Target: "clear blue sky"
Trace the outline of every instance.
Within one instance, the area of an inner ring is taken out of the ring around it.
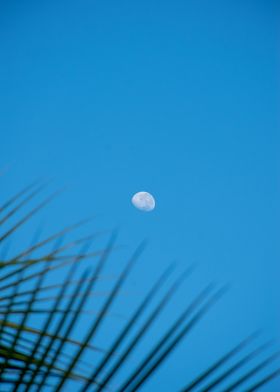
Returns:
[[[279,275],[279,64],[277,24],[279,20],[279,2],[271,0],[217,1],[144,0],[138,1],[79,1],[0,1],[0,167],[10,165],[10,170],[1,180],[1,200],[36,178],[43,176],[54,178],[56,186],[70,185],[68,191],[49,208],[42,219],[45,225],[56,228],[90,215],[99,214],[91,229],[120,227],[120,242],[129,248],[123,254],[126,258],[143,238],[149,238],[149,246],[130,287],[143,292],[170,261],[177,260],[179,270],[196,261],[198,266],[190,283],[179,294],[179,298],[167,312],[167,319],[173,316],[186,298],[209,281],[232,283],[232,289],[227,296],[182,345],[151,381],[145,385],[144,391],[176,391],[208,363],[257,327],[263,328],[263,340],[270,337],[279,338],[280,316]],[[138,211],[129,203],[132,193],[145,189],[155,195],[157,209],[149,215]],[[276,381],[263,389],[268,392],[276,392],[280,387],[280,380]],[[123,312],[129,315],[129,308],[124,305]],[[31,236],[32,227],[23,236]]]

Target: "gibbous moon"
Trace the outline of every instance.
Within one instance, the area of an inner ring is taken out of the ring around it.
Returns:
[[[138,209],[142,211],[148,212],[152,211],[155,207],[155,200],[154,198],[150,193],[146,192],[137,192],[132,198],[132,204]]]

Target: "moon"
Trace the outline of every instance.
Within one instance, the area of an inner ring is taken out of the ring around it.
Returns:
[[[145,212],[149,212],[155,209],[155,200],[153,196],[150,193],[143,191],[135,193],[131,200],[132,204],[138,209]]]

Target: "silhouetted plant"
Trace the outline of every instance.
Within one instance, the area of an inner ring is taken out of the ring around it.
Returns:
[[[213,306],[226,291],[225,287],[217,289],[211,284],[201,289],[200,293],[188,303],[181,314],[170,321],[170,325],[150,350],[139,360],[139,364],[121,379],[119,386],[114,387],[112,382],[126,363],[130,356],[180,286],[191,273],[192,267],[185,271],[161,297],[160,292],[164,287],[173,270],[173,265],[164,271],[157,281],[134,310],[120,332],[111,331],[115,336],[108,349],[101,349],[94,345],[95,338],[100,329],[131,270],[139,258],[145,245],[141,244],[114,282],[111,290],[107,293],[99,311],[88,326],[84,328],[84,336],[79,340],[73,336],[85,311],[85,306],[90,296],[96,294],[96,283],[102,276],[103,270],[116,243],[116,233],[112,233],[105,248],[94,252],[89,252],[89,244],[98,234],[63,243],[65,235],[77,229],[83,222],[66,228],[42,240],[36,237],[31,245],[9,257],[5,257],[5,243],[27,222],[53,199],[54,195],[45,200],[14,222],[23,207],[42,191],[44,187],[36,183],[27,187],[10,199],[0,207],[0,245],[2,252],[0,263],[0,371],[1,391],[37,391],[48,390],[55,391],[68,391],[72,384],[75,391],[84,392],[90,390],[99,391],[108,389],[120,392],[131,392],[140,389],[148,379]],[[239,372],[241,368],[263,352],[266,346],[262,345],[240,358],[232,365],[226,365],[251,343],[257,334],[252,334],[230,350],[201,374],[193,378],[182,391],[255,391],[279,375],[280,368],[259,379],[254,378],[263,369],[279,357],[278,351],[265,358],[244,373]],[[64,281],[50,284],[49,279],[56,270],[64,271]],[[80,264],[87,259],[95,260],[94,267],[83,269]],[[244,383],[252,379],[252,386],[246,389],[242,389]],[[89,350],[94,357],[94,362],[90,362],[86,354]],[[221,390],[220,384],[228,380],[228,385]],[[40,326],[33,318],[40,314]],[[152,305],[155,298],[159,298],[156,305]],[[144,321],[139,327],[139,320],[144,317]],[[53,250],[48,250],[48,245],[53,245]],[[81,245],[81,251],[76,250]]]

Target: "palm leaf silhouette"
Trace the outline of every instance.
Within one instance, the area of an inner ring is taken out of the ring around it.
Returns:
[[[131,355],[175,294],[180,285],[190,278],[193,268],[189,268],[167,289],[167,281],[171,279],[174,271],[174,264],[163,272],[126,321],[122,329],[115,335],[111,344],[106,350],[95,345],[96,335],[102,331],[102,325],[107,318],[131,271],[141,256],[146,244],[140,244],[117,278],[115,278],[111,290],[102,294],[104,298],[101,307],[85,330],[84,338],[76,339],[74,333],[77,329],[82,316],[87,312],[86,306],[89,298],[97,296],[96,283],[101,279],[105,265],[110,262],[110,255],[116,248],[117,233],[113,232],[104,248],[91,252],[90,247],[100,232],[67,242],[64,238],[88,221],[83,221],[67,227],[48,237],[41,239],[39,234],[31,241],[30,245],[10,257],[4,257],[6,243],[12,239],[32,217],[53,200],[59,192],[54,193],[25,213],[21,212],[46,189],[46,185],[37,181],[21,190],[0,206],[0,293],[0,376],[1,390],[14,391],[68,391],[71,386],[80,392],[110,390],[121,392],[132,392],[140,389],[188,334],[226,292],[227,287],[215,287],[212,283],[201,289],[195,297],[187,302],[185,308],[179,316],[174,316],[166,330],[143,357],[139,359],[139,364],[123,377],[119,386],[114,388],[113,382],[129,359]],[[251,369],[242,372],[242,367],[262,356],[268,344],[263,344],[245,354],[241,353],[259,336],[254,333],[233,347],[198,376],[194,376],[182,390],[186,392],[193,391],[254,391],[260,389],[280,374],[279,368],[261,376],[263,370],[279,358],[279,351],[262,357]],[[65,274],[62,281],[50,284],[49,278],[55,272],[60,270]],[[95,260],[94,267],[83,267],[83,262],[88,259]],[[42,322],[40,326],[33,322],[38,313]],[[234,364],[229,363],[233,358],[241,354]],[[251,386],[244,389],[243,384],[250,381]],[[94,362],[85,354],[90,352]]]

